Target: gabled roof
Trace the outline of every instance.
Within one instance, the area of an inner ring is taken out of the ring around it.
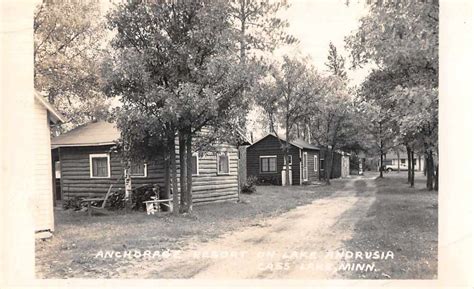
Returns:
[[[43,96],[41,96],[39,92],[35,90],[34,92],[34,96],[37,101],[49,112],[49,116],[50,120],[54,123],[60,123],[65,122],[65,120],[63,116],[47,101],[45,99]]]
[[[294,140],[289,142],[290,144],[301,149],[320,150],[320,149],[318,146],[311,144],[308,142],[302,139],[296,139]],[[271,136],[271,137],[278,138],[282,141],[286,142],[286,139],[283,137],[277,137],[275,134],[271,133],[270,133],[265,136],[251,145],[250,147]]]
[[[115,144],[115,141],[120,138],[120,131],[117,129],[115,124],[104,121],[99,121],[95,122],[92,122],[78,127],[70,131],[59,136],[53,138],[51,141],[52,148],[63,147],[94,146],[107,145]]]

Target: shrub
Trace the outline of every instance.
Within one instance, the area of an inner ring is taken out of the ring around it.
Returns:
[[[71,209],[75,211],[81,210],[81,209],[86,205],[82,203],[82,198],[76,197],[72,197],[74,198],[71,198],[64,200],[62,206],[64,210],[68,210]]]
[[[257,177],[253,176],[251,176],[247,178],[246,182],[242,187],[241,192],[247,194],[251,194],[256,192],[256,185],[258,180]]]
[[[260,185],[281,185],[281,178],[280,178],[277,176],[260,176],[257,180],[257,184]]]
[[[143,202],[153,199],[150,197],[156,196],[155,192],[152,185],[146,185],[134,189],[132,192],[132,205],[131,209],[137,211],[144,211],[146,208]],[[110,194],[107,200],[106,208],[110,210],[120,210],[125,208],[125,193],[122,189],[117,191]]]

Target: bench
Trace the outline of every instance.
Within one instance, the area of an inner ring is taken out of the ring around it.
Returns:
[[[159,211],[159,205],[162,204],[170,208],[170,211],[172,211],[172,207],[171,203],[172,199],[157,199],[156,197],[152,197],[153,200],[142,202],[146,204],[146,209],[147,215],[154,214]]]
[[[112,191],[113,184],[112,186],[111,184],[106,194],[103,198],[86,198],[81,201],[86,202],[87,202],[88,214],[90,216],[92,216],[92,211],[94,211],[99,212],[103,214],[107,214],[108,210],[105,208],[106,202]],[[102,202],[101,206],[92,206],[93,201],[94,202]]]

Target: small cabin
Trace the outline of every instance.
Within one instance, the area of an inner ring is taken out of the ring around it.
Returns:
[[[53,175],[53,170],[51,164],[51,126],[58,125],[64,121],[63,117],[55,109],[45,98],[35,91],[34,94],[33,126],[31,140],[35,144],[34,161],[33,159],[34,169],[33,181],[35,193],[33,203],[34,208],[33,213],[35,224],[35,236],[38,238],[44,238],[49,237],[54,230],[53,189],[52,183]]]
[[[103,197],[111,184],[114,189],[124,189],[124,164],[115,148],[116,142],[120,137],[120,132],[113,123],[98,120],[79,127],[52,139],[53,160],[56,168],[55,181],[57,187],[55,197],[56,202],[77,197]],[[238,146],[223,143],[217,145],[213,151],[198,151],[193,154],[193,204],[213,202],[232,201],[238,200],[238,161]],[[155,159],[131,164],[131,177],[132,187],[151,184],[164,187],[164,156],[156,154]],[[178,156],[176,160],[179,176],[179,161]]]
[[[390,170],[395,171],[399,169],[403,171],[408,169],[408,157],[405,151],[396,152],[394,151],[390,151],[384,155],[384,170]],[[424,156],[423,158],[422,154],[416,153],[413,161],[414,163],[415,171],[424,171],[425,163]],[[378,165],[380,165],[380,160],[378,160]]]
[[[284,159],[284,154],[282,149],[282,145],[287,143],[284,139],[280,138],[273,134],[269,134],[264,137],[247,148],[247,177],[255,176],[259,183],[280,185],[284,184],[286,179],[285,174],[288,167],[290,174],[290,184],[295,185],[318,182],[320,178],[320,167],[321,163],[320,152],[320,148],[301,139],[298,139],[290,142],[289,153],[289,165],[287,166]]]

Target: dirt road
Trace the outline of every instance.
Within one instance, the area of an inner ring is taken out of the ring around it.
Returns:
[[[355,225],[359,219],[363,217],[375,199],[374,180],[366,178],[357,177],[346,181],[344,189],[336,192],[329,197],[315,201],[311,204],[299,207],[280,216],[260,223],[250,224],[246,229],[230,233],[207,243],[195,243],[185,251],[159,262],[159,268],[150,264],[124,270],[125,277],[149,275],[144,278],[182,278],[217,279],[221,278],[232,279],[274,278],[321,279],[337,278],[337,271],[340,261],[333,253],[343,248],[343,242],[351,238]]]

